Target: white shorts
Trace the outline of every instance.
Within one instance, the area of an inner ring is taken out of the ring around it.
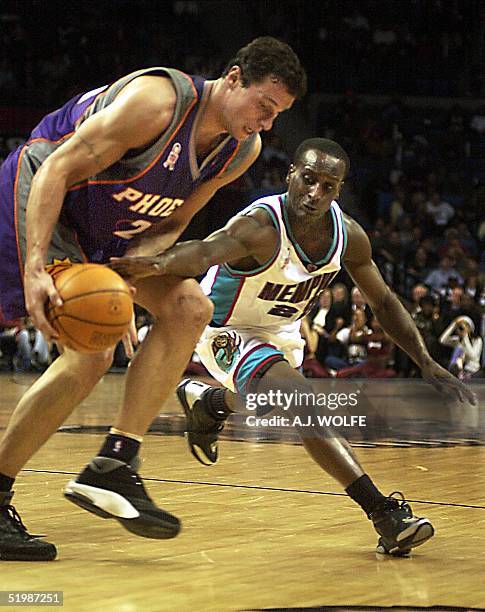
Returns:
[[[298,331],[288,332],[272,332],[261,329],[249,328],[236,328],[228,326],[219,328],[207,327],[204,332],[196,348],[198,354],[203,364],[213,377],[230,390],[245,395],[250,391],[250,384],[257,375],[261,376],[269,367],[278,361],[286,360],[292,368],[299,368],[303,360],[304,341]]]

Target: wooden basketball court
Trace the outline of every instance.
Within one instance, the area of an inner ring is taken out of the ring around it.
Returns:
[[[206,469],[190,456],[182,436],[147,435],[143,447],[144,464],[141,473],[153,498],[183,520],[183,530],[177,539],[165,541],[146,540],[129,534],[114,521],[106,521],[80,510],[62,498],[64,483],[76,474],[99,448],[103,433],[57,433],[26,467],[16,482],[14,502],[31,532],[46,534],[58,547],[58,560],[47,563],[0,562],[0,590],[64,591],[64,609],[79,611],[213,611],[338,606],[345,611],[355,606],[409,606],[458,606],[467,609],[485,607],[483,560],[485,521],[485,447],[460,445],[446,447],[362,448],[356,450],[366,469],[383,491],[403,490],[417,514],[431,518],[437,535],[409,558],[397,559],[374,554],[377,538],[370,522],[337,485],[308,458],[302,447],[292,444],[221,441],[221,463]],[[71,417],[69,423],[95,426],[109,422],[122,393],[123,376],[108,374],[85,403]],[[0,424],[3,428],[14,404],[33,379],[29,376],[1,376]],[[175,400],[164,411],[179,412]]]

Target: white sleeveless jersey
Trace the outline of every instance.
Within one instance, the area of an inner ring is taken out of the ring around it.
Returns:
[[[205,294],[212,300],[215,308],[211,327],[263,328],[266,330],[291,332],[299,328],[301,318],[311,310],[319,294],[330,284],[341,268],[341,260],[346,247],[347,237],[342,211],[334,200],[330,209],[333,235],[329,251],[321,260],[313,262],[307,257],[292,235],[286,209],[286,194],[264,197],[254,202],[239,214],[243,215],[257,208],[263,208],[269,213],[280,236],[279,246],[270,261],[256,269],[249,271],[239,271],[226,264],[215,266],[209,269],[201,284]]]

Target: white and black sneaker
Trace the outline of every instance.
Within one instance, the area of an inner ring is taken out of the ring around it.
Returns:
[[[218,420],[209,415],[202,402],[200,401],[203,394],[214,388],[202,382],[186,379],[178,385],[176,393],[186,415],[186,431],[189,448],[194,457],[202,464],[208,466],[215,464],[218,459],[218,436],[224,427],[225,415]]]
[[[64,494],[67,499],[86,510],[102,518],[118,520],[128,531],[143,537],[157,539],[167,539],[176,537],[182,527],[178,518],[156,506],[147,494],[142,480],[136,471],[141,462],[136,458],[129,464],[116,459],[98,456],[91,461],[76,479],[69,482],[65,489]]]
[[[401,492],[396,492],[385,498],[384,503],[368,516],[373,522],[376,530],[380,536],[377,547],[376,552],[396,556],[406,556],[410,553],[412,548],[422,545],[434,535],[434,529],[430,521],[426,518],[415,517],[410,506],[405,500]],[[401,499],[395,499],[395,495],[399,495]]]

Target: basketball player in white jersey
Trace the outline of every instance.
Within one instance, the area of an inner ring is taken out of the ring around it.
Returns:
[[[116,259],[111,265],[120,273],[132,279],[158,274],[169,274],[192,277],[209,270],[201,285],[215,306],[213,319],[197,346],[197,352],[208,370],[226,388],[214,388],[197,381],[183,381],[178,387],[178,395],[187,416],[188,441],[193,454],[202,464],[211,465],[218,460],[217,438],[225,420],[232,412],[240,410],[248,393],[256,391],[269,397],[271,391],[312,393],[311,383],[297,370],[303,360],[303,343],[299,331],[301,319],[344,264],[352,279],[362,292],[385,331],[420,367],[424,378],[439,390],[474,403],[474,395],[468,388],[432,360],[413,321],[396,296],[385,283],[372,259],[370,243],[363,229],[340,209],[336,201],[349,168],[349,157],[337,143],[324,139],[309,139],[300,144],[287,176],[288,190],[285,194],[265,197],[255,202],[206,239],[179,244],[157,257]],[[341,484],[372,521],[379,535],[378,552],[402,556],[431,537],[435,531],[428,519],[415,517],[406,501],[383,495],[362,468],[347,442],[342,437],[319,428],[296,426],[304,446],[312,458]],[[294,417],[301,416],[300,408],[292,405],[287,412]]]

